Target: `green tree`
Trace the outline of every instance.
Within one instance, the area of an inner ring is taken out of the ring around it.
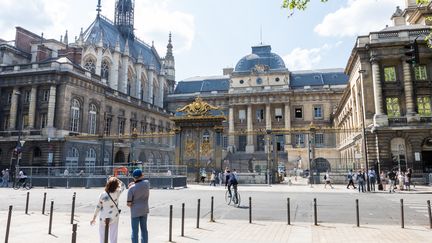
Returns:
[[[299,10],[305,10],[310,2],[310,0],[283,0],[282,4],[282,8],[284,8],[292,10],[298,9]],[[425,4],[431,1],[432,0],[416,0],[418,4]],[[322,2],[326,2],[329,0],[319,0]]]

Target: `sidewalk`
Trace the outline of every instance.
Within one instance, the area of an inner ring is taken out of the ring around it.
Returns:
[[[177,217],[173,222],[173,230],[172,241],[189,243],[194,242],[216,243],[223,242],[250,243],[274,243],[291,242],[295,243],[338,242],[386,242],[393,243],[430,242],[432,235],[432,230],[425,227],[408,227],[402,230],[399,225],[386,226],[376,225],[363,225],[359,228],[354,225],[342,224],[324,224],[317,226],[307,223],[295,223],[289,227],[285,222],[255,221],[250,225],[247,220],[240,221],[236,220],[218,220],[213,223],[203,219],[200,222],[200,228],[196,229],[196,220],[190,218],[185,221],[185,236],[181,238],[181,221]],[[70,215],[62,213],[54,214],[54,221],[52,231],[52,235],[48,235],[48,228],[49,216],[37,214],[25,215],[21,213],[16,213],[13,218],[9,241],[13,243],[29,242],[38,243],[57,243],[71,242],[72,227],[69,223]],[[169,223],[168,218],[150,216],[148,221],[149,233],[149,243],[169,242]],[[91,243],[98,242],[98,226],[90,226],[89,221],[91,214],[78,214],[77,219],[78,226],[77,237],[77,242],[84,243]],[[129,215],[121,215],[119,226],[119,243],[130,242],[130,230]],[[0,224],[2,228],[6,226],[6,212],[0,212]],[[4,239],[5,232],[3,228],[0,232],[0,239]]]

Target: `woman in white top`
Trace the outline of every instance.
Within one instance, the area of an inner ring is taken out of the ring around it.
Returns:
[[[98,203],[95,209],[93,218],[90,223],[93,225],[95,224],[97,215],[99,214],[99,223],[100,243],[104,243],[105,229],[105,219],[109,218],[109,238],[111,243],[117,243],[118,229],[118,224],[119,216],[120,212],[118,208],[118,203],[120,195],[124,191],[125,187],[124,183],[115,177],[110,177],[107,182],[105,188],[104,192],[100,194]]]

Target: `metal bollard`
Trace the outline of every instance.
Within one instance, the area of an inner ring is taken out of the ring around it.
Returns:
[[[357,223],[357,227],[360,227],[359,211],[359,201],[360,200],[356,199],[356,215]]]
[[[76,193],[74,191],[74,194],[72,198],[72,202],[71,215],[71,223],[72,225],[74,221],[75,205],[76,197]]]
[[[427,200],[428,213],[429,217],[430,228],[432,229],[432,220],[431,205],[430,200]]]
[[[109,224],[110,220],[111,219],[107,218],[105,220],[105,226],[104,239],[104,243],[108,243],[109,241]]]
[[[169,242],[172,242],[172,225],[173,209],[173,205],[170,205],[169,221]]]
[[[287,219],[288,225],[292,224],[290,222],[290,198],[287,198]]]
[[[249,222],[251,225],[252,221],[252,200],[250,196],[249,198]]]
[[[200,212],[200,199],[198,199],[197,214],[197,223],[196,228],[199,228],[199,224]]]
[[[400,199],[401,207],[401,228],[404,228],[404,210],[403,203],[403,199]]]
[[[214,198],[212,195],[211,200],[211,217],[210,222],[215,222],[214,217]]]
[[[317,202],[315,197],[314,200],[314,224],[315,226],[319,225],[317,223]]]
[[[26,201],[25,214],[28,214],[29,198],[29,196],[30,192],[27,192]]]
[[[53,215],[54,201],[51,201],[50,214],[49,223],[49,227],[48,234],[51,234],[52,230],[52,223]]]
[[[76,234],[77,228],[77,224],[73,224],[72,231],[72,243],[76,243],[77,233]]]
[[[9,243],[8,242],[10,227],[11,219],[13,206],[11,204],[9,207],[8,217],[6,229],[5,239],[5,243]]]
[[[182,220],[181,225],[181,236],[184,236],[184,226],[185,210],[185,203],[182,203],[182,217],[181,222]]]
[[[47,194],[45,191],[44,195],[42,209],[42,213],[44,216],[45,212],[46,200],[46,196]]]

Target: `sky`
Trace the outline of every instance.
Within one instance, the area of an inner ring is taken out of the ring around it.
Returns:
[[[169,31],[172,35],[176,65],[176,81],[196,76],[222,75],[222,68],[234,67],[241,58],[251,53],[251,47],[261,43],[272,45],[272,51],[283,58],[287,67],[291,71],[331,68],[345,68],[357,36],[380,30],[391,24],[390,18],[397,6],[405,7],[405,0],[330,0],[326,3],[322,3],[318,0],[313,0],[306,11],[296,11],[292,14],[287,10],[281,8],[281,0],[135,0],[135,35],[150,45],[153,40],[160,56],[165,56]],[[44,33],[44,37],[58,39],[68,30],[69,42],[73,41],[75,36],[79,35],[81,27],[85,29],[95,20],[97,0],[0,0],[0,39],[13,40],[16,25],[38,34]],[[103,15],[113,20],[115,0],[101,0]]]

